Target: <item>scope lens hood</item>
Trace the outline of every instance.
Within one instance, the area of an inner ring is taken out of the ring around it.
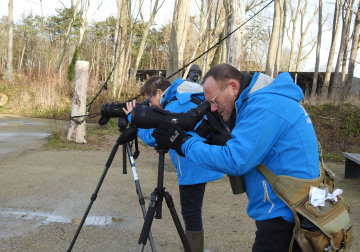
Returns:
[[[103,125],[107,124],[110,119],[110,118],[102,116],[99,120],[98,123],[99,125]]]

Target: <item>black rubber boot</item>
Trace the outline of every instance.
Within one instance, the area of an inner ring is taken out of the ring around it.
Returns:
[[[204,232],[203,230],[199,231],[187,231],[186,229],[185,233],[192,252],[203,252],[204,250]]]

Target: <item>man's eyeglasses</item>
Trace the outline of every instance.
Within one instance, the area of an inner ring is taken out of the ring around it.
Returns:
[[[215,101],[216,97],[224,90],[225,90],[229,83],[228,83],[223,87],[222,87],[218,93],[211,99],[208,101],[210,103],[217,107],[218,105]]]
[[[145,100],[148,102],[150,102],[150,98],[156,94],[157,92],[157,90],[156,90]]]

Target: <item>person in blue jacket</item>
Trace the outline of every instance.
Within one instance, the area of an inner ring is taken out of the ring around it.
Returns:
[[[176,151],[170,149],[169,154],[174,165],[176,167],[179,187],[180,197],[181,211],[185,225],[185,233],[192,251],[195,252],[203,252],[204,248],[204,235],[201,211],[205,190],[206,182],[213,181],[222,178],[224,174],[201,167],[192,162],[188,159],[177,154]],[[197,105],[191,101],[191,98],[195,99],[204,100],[204,96],[202,86],[196,83],[185,81],[180,78],[175,81],[171,84],[167,79],[161,76],[154,76],[149,78],[140,90],[141,95],[147,97],[150,106],[168,110],[174,113],[186,112]],[[148,145],[152,147],[156,144],[155,140],[151,135],[154,129],[138,129],[138,136]],[[136,101],[126,103],[125,112],[130,123],[131,123],[131,114],[132,108],[136,105]],[[186,132],[199,141],[205,140],[193,132]]]
[[[205,75],[203,79],[203,87],[205,98],[211,105],[211,111],[217,111],[228,124],[231,131],[231,139],[223,146],[210,145],[203,142],[194,137],[188,137],[176,124],[169,122],[164,122],[154,130],[153,135],[157,141],[185,156],[189,160],[208,169],[235,176],[243,175],[248,199],[247,213],[251,218],[255,219],[257,228],[255,241],[253,245],[252,251],[289,251],[293,234],[294,218],[292,211],[273,191],[270,185],[259,171],[254,168],[261,163],[265,164],[275,175],[286,175],[304,179],[313,179],[319,177],[319,156],[317,140],[311,119],[299,102],[304,98],[302,91],[293,81],[289,73],[281,73],[275,79],[261,73],[256,73],[252,76],[243,74],[235,68],[227,64],[221,64],[213,67]],[[172,143],[168,137],[174,135],[174,130],[178,130],[180,134]],[[298,244],[294,241],[292,251],[301,251]]]

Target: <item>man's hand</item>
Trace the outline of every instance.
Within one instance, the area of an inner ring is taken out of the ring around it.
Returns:
[[[122,107],[124,108],[122,108],[123,110],[126,114],[128,117],[129,113],[133,112],[132,111],[134,106],[135,108],[136,104],[136,100],[131,101],[133,102],[127,102],[126,104],[126,108]]]
[[[184,157],[184,155],[181,150],[181,147],[183,143],[184,138],[187,137],[187,136],[183,130],[176,124],[169,121],[165,121],[165,122],[161,124],[153,131],[152,135],[155,139],[157,144],[161,145],[165,145],[167,147],[176,151],[179,155]]]

